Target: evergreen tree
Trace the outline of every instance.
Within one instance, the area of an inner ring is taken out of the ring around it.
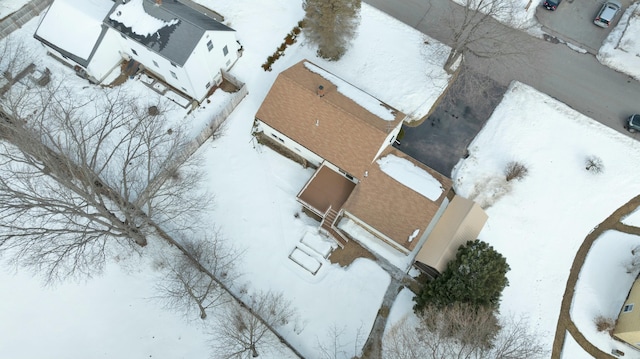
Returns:
[[[355,36],[357,28],[359,24],[359,13],[361,5],[361,0],[305,0],[303,4],[303,8],[305,12],[304,26],[303,30],[306,37],[309,42],[318,46],[317,53],[320,57],[334,61],[339,60],[345,53],[351,39]]]
[[[465,303],[478,307],[497,309],[502,291],[509,284],[505,274],[510,269],[504,257],[485,242],[479,240],[469,241],[458,249],[455,259],[449,262],[444,272],[436,279],[425,284],[420,293],[414,299],[415,303],[414,310],[421,311],[429,304],[442,307],[457,303]]]

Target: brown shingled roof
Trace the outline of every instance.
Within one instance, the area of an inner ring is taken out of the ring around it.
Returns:
[[[410,161],[430,174],[441,183],[443,191],[439,198],[434,202],[400,183],[382,171],[377,163],[373,163],[368,169],[368,174],[367,178],[362,178],[342,208],[385,235],[409,251],[413,250],[418,243],[425,230],[430,223],[452,186],[452,181],[448,178],[426,166],[400,151],[391,147],[383,152],[380,158],[390,154]],[[416,229],[420,229],[417,237],[410,242],[407,240]]]
[[[304,60],[279,74],[256,115],[257,118],[321,157],[348,172],[358,179],[362,179],[364,172],[375,159],[377,153],[384,144],[387,134],[403,120],[405,115],[395,110],[395,121],[385,121],[337,91],[337,87],[322,76],[304,66],[308,61]],[[319,96],[316,91],[320,85],[324,87],[324,96]]]

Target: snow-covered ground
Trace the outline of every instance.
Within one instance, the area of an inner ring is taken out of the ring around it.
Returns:
[[[315,57],[315,50],[299,42],[286,50],[286,56],[275,62],[272,72],[264,72],[260,67],[302,17],[301,1],[198,0],[226,16],[224,21],[235,30],[246,51],[231,73],[248,84],[249,94],[227,121],[224,136],[200,149],[208,185],[217,197],[211,220],[219,226],[224,236],[246,252],[239,265],[244,274],[238,288],[282,290],[298,310],[300,327],[285,328],[283,335],[307,357],[316,357],[318,343],[327,343],[330,327],[344,328],[343,342],[351,347],[359,329],[368,334],[390,277],[371,260],[358,260],[345,269],[331,264],[319,254],[311,254],[321,266],[314,276],[287,257],[298,247],[327,248],[315,233],[317,223],[301,214],[295,196],[312,172],[253,142],[250,133],[254,115],[278,72],[305,58],[417,119],[430,108],[448,79],[441,69],[443,48],[432,39],[426,47],[423,35],[363,3],[361,27],[351,49],[340,62],[328,62]],[[457,192],[488,206],[489,220],[480,237],[505,255],[512,269],[509,273],[510,286],[503,292],[502,313],[526,314],[550,348],[564,287],[576,250],[590,229],[640,190],[640,167],[628,158],[637,158],[640,144],[579,114],[551,98],[521,84],[514,84],[479,136],[470,146],[470,156],[459,164],[453,176]],[[0,357],[14,358],[146,357],[207,357],[206,336],[197,321],[184,321],[149,298],[155,295],[146,270],[123,271],[113,264],[104,275],[81,284],[68,283],[49,289],[40,288],[39,281],[23,273],[0,272],[0,291],[11,294],[0,305]],[[613,275],[620,273],[615,264],[625,261],[625,248],[600,245],[608,236],[601,238],[588,260],[578,286],[572,316],[590,340],[605,349],[612,342],[589,331],[589,321],[596,311],[609,315],[626,295],[623,282],[615,295],[598,291],[606,272],[590,270],[593,258],[611,256],[608,267]],[[68,71],[42,54],[42,49],[32,38],[37,18],[16,34],[26,44],[35,48],[38,63],[60,72]],[[220,102],[216,94],[211,103],[189,115],[175,109],[175,117],[198,129]],[[506,184],[502,181],[505,163],[514,160],[524,163],[530,172],[522,181]],[[411,293],[403,289],[390,315],[391,323],[412,310]],[[605,172],[595,175],[584,170],[584,162],[590,154],[602,158]],[[574,342],[565,344],[565,358],[585,358],[584,353]],[[139,86],[142,97],[146,88],[128,82],[123,86]]]
[[[28,0],[4,0],[0,2],[0,19],[2,19],[18,10],[22,7],[27,3],[30,1]]]
[[[594,320],[599,316],[613,320],[617,318],[629,290],[638,273],[635,271],[629,272],[627,266],[630,262],[631,256],[631,250],[640,244],[640,237],[614,231],[608,231],[597,239],[587,257],[580,274],[580,279],[576,286],[575,298],[572,306],[571,315],[576,325],[585,336],[595,345],[605,352],[611,352],[612,349],[616,348],[637,358],[639,354],[629,350],[628,346],[612,340],[607,334],[597,331]]]
[[[506,257],[511,269],[508,275],[510,285],[504,291],[500,310],[503,315],[527,315],[531,328],[542,336],[544,345],[551,349],[565,284],[577,249],[591,229],[621,205],[640,192],[640,164],[628,163],[627,156],[640,156],[640,143],[574,111],[564,104],[517,81],[510,88],[483,129],[470,145],[470,156],[460,162],[454,170],[453,177],[457,193],[476,200],[486,208],[489,218],[479,238],[489,243]],[[606,353],[618,346],[631,358],[640,358],[640,354],[596,331],[594,320],[598,314],[615,319],[634,279],[634,274],[627,274],[624,264],[630,260],[632,246],[640,243],[640,237],[609,231],[596,242],[581,272],[571,313],[572,317],[584,335]],[[528,168],[528,175],[520,181],[505,182],[504,169],[509,161],[519,161]],[[390,321],[412,314],[411,296],[403,295],[398,298],[391,312]],[[587,156],[599,156],[604,164],[604,173],[595,174],[585,170]],[[588,358],[576,343],[567,343],[563,354],[564,358]]]
[[[618,23],[605,40],[597,55],[598,60],[605,65],[631,76],[640,81],[640,2],[636,2],[629,7],[623,14]]]
[[[417,119],[425,115],[448,82],[448,77],[442,69],[446,48],[403,24],[363,4],[360,32],[348,54],[339,62],[327,62],[315,57],[315,50],[298,43],[286,50],[286,56],[275,63],[272,72],[264,72],[260,66],[303,16],[300,1],[279,2],[227,1],[208,5],[224,15],[227,23],[236,29],[246,52],[231,72],[248,86],[249,94],[226,122],[224,137],[201,148],[208,185],[216,195],[216,208],[209,218],[233,244],[245,252],[239,265],[244,276],[235,287],[240,293],[269,289],[284,291],[299,313],[296,323],[283,329],[283,334],[306,357],[317,357],[318,346],[332,339],[326,335],[333,327],[343,332],[341,339],[350,349],[364,345],[363,337],[354,345],[358,335],[367,335],[372,325],[389,281],[389,275],[370,260],[358,260],[345,269],[331,264],[323,257],[327,246],[317,234],[318,224],[302,215],[294,197],[311,176],[312,172],[254,143],[250,134],[254,115],[279,71],[305,58]],[[198,323],[169,319],[159,303],[150,300],[141,312],[137,310],[153,293],[153,283],[147,282],[145,271],[128,273],[128,282],[117,268],[109,267],[103,277],[93,278],[86,284],[67,283],[50,289],[40,289],[38,280],[21,273],[17,277],[2,271],[2,287],[5,292],[23,291],[19,283],[28,281],[29,297],[52,303],[38,312],[14,308],[22,299],[0,303],[0,316],[4,325],[0,331],[0,357],[33,358],[33,351],[21,350],[34,340],[26,329],[33,326],[41,329],[36,335],[47,340],[41,343],[51,358],[87,358],[85,352],[69,353],[69,338],[75,338],[105,357],[127,357],[121,353],[161,356],[153,353],[172,353],[171,357],[207,357],[208,351],[204,330]],[[10,37],[31,49],[36,65],[69,76],[69,84],[87,85],[68,70],[44,54],[43,48],[31,37],[39,19],[34,19]],[[217,91],[212,100],[188,115],[177,106],[170,107],[176,121],[184,121],[195,134],[224,100],[225,94]],[[135,342],[118,346],[87,329],[94,326],[103,331],[118,330],[121,335],[136,338]],[[302,248],[313,257],[303,266],[319,268],[314,276],[290,259],[290,255],[302,263],[297,248]],[[162,328],[162,334],[148,336],[140,326],[127,325],[131,311],[140,312],[135,320],[143,327]],[[97,297],[80,295],[93,292],[90,286],[112,288],[114,281],[123,282],[117,292],[106,290]],[[141,97],[155,94],[137,82],[128,81],[123,87],[139,92]],[[136,288],[125,301],[122,296],[130,286]],[[186,334],[199,345],[180,339]],[[23,325],[28,328],[17,332],[12,328]],[[64,327],[49,324],[58,322],[70,324]],[[4,345],[5,338],[11,338],[12,345]],[[379,27],[388,29],[381,36],[378,31]],[[378,56],[369,56],[374,47]]]

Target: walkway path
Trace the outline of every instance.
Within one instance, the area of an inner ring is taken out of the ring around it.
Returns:
[[[391,281],[384,295],[382,304],[379,310],[368,338],[363,348],[363,358],[372,359],[382,359],[382,341],[387,322],[389,312],[398,294],[403,287],[412,285],[416,280],[383,258],[376,256],[376,261],[391,277]]]
[[[576,342],[587,352],[595,358],[600,359],[617,357],[602,351],[585,338],[572,320],[570,314],[576,284],[588,253],[596,239],[603,233],[608,230],[616,230],[633,234],[640,235],[640,228],[626,225],[619,221],[640,206],[640,195],[634,198],[611,214],[610,216],[597,226],[589,233],[580,247],[574,259],[566,285],[557,326],[553,345],[551,359],[560,359],[567,332],[571,335]]]

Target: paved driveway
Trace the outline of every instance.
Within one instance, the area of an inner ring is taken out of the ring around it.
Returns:
[[[507,88],[482,74],[464,68],[461,73],[451,87],[449,91],[434,111],[423,123],[416,127],[404,126],[405,134],[399,147],[402,151],[444,175],[450,177],[453,167],[458,163],[459,159],[466,156],[469,143],[473,140],[500,101]]]
[[[564,41],[577,46],[587,51],[592,54],[597,54],[598,50],[609,33],[618,22],[622,14],[630,4],[632,0],[627,0],[621,1],[622,8],[608,29],[600,28],[592,22],[595,16],[605,2],[605,0],[564,0],[555,11],[549,11],[538,5],[536,12],[536,18],[543,26],[544,31]]]

